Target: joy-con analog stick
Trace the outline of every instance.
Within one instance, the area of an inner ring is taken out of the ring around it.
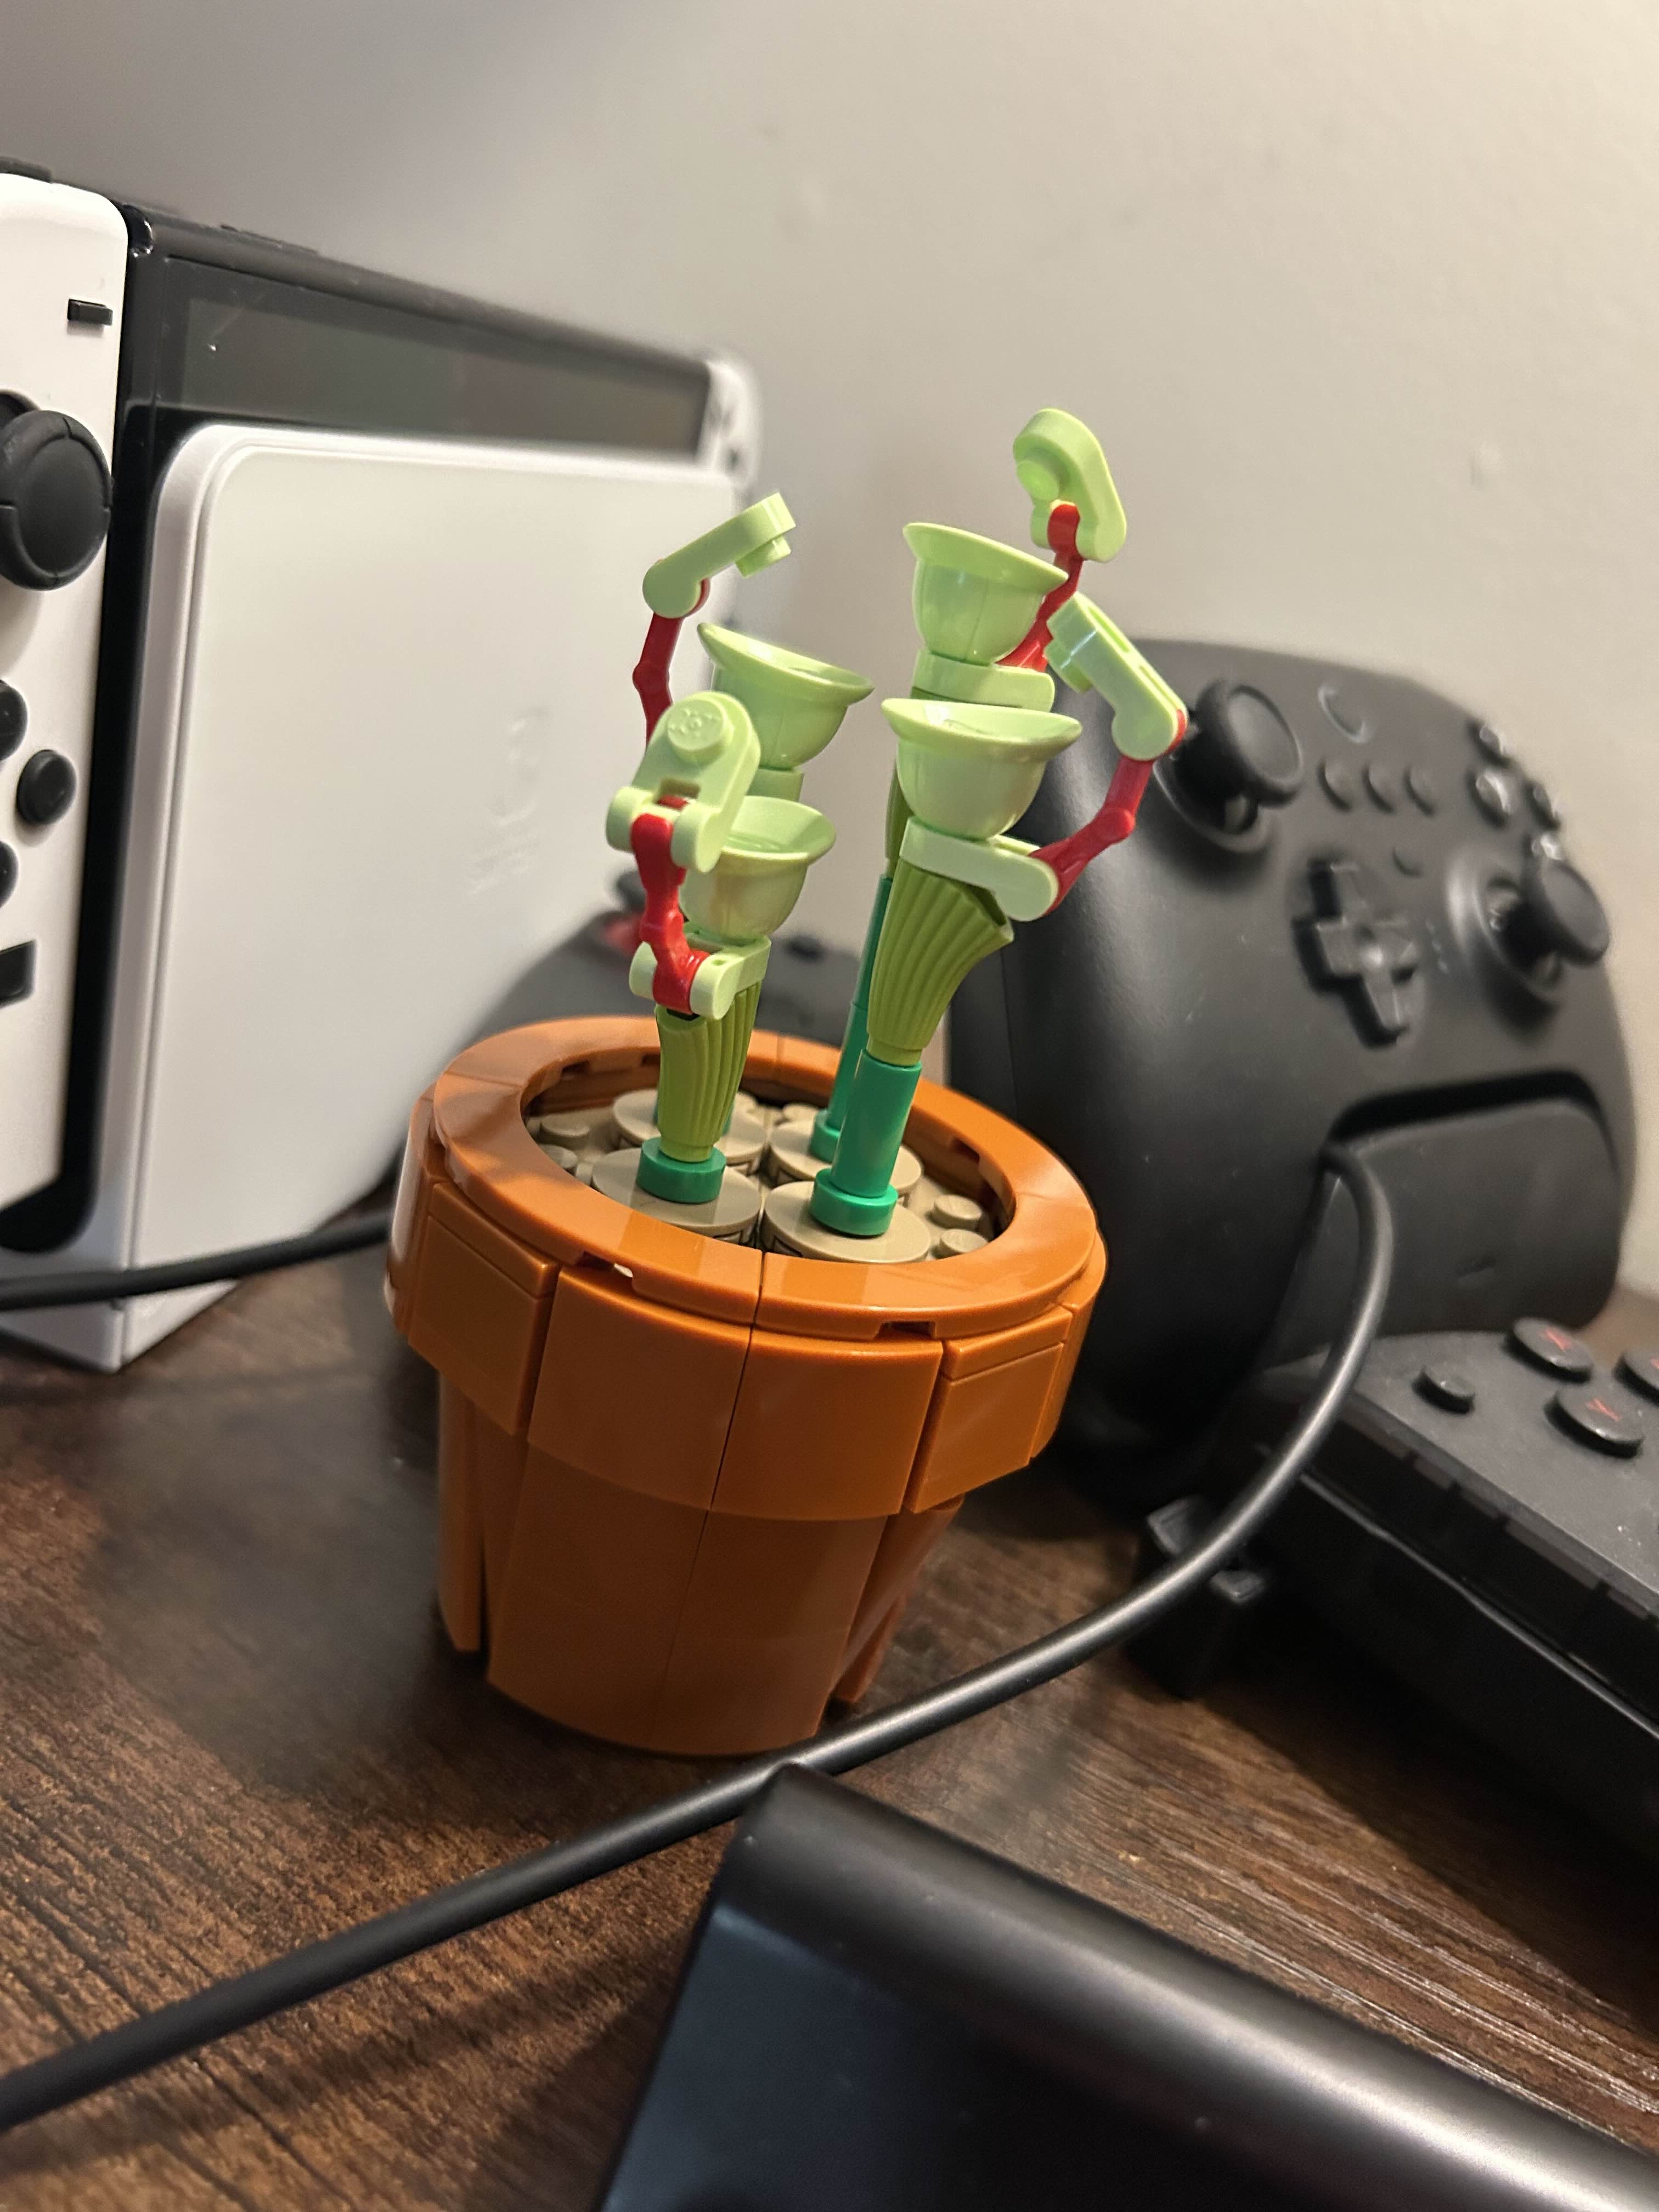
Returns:
[[[1559,857],[1546,854],[1528,858],[1518,889],[1496,902],[1492,924],[1506,954],[1521,968],[1530,970],[1557,957],[1579,966],[1594,966],[1607,952],[1611,937],[1607,915],[1594,889],[1582,873]]]
[[[1303,757],[1298,741],[1271,701],[1254,686],[1218,681],[1207,687],[1197,702],[1189,733],[1172,761],[1172,772],[1182,797],[1197,811],[1223,827],[1243,828],[1254,820],[1257,808],[1283,806],[1294,797],[1303,780]]]
[[[94,558],[107,532],[111,494],[110,473],[95,437],[84,425],[69,415],[33,407],[15,394],[0,394],[0,574],[26,588],[43,591],[57,588],[82,574]]]

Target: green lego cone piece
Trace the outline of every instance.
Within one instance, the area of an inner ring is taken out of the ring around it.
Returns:
[[[769,936],[789,918],[811,864],[831,848],[836,833],[826,816],[793,799],[751,793],[740,803],[726,842],[710,870],[689,872],[682,886],[681,901],[687,921],[701,933],[721,945],[744,945]]]
[[[715,667],[714,689],[739,698],[748,711],[760,743],[762,771],[796,770],[823,750],[836,735],[848,708],[869,695],[872,684],[855,672],[705,622],[697,631]]]
[[[895,1064],[919,1060],[959,985],[978,962],[1012,940],[1013,930],[990,895],[973,886],[935,876],[901,859],[895,873],[872,979],[866,1052]]]
[[[739,993],[727,1014],[717,1019],[684,1016],[659,1006],[656,1017],[661,1050],[656,1115],[663,1154],[691,1164],[708,1159],[729,1121],[754,1024],[760,987],[757,983]]]
[[[933,653],[962,662],[990,664],[1012,650],[1028,633],[1045,596],[1065,580],[1065,571],[1021,550],[966,531],[939,525],[914,523],[904,527],[903,537],[917,562],[913,595],[914,617],[926,647]]]
[[[921,1073],[920,1060],[896,1066],[866,1048],[859,1061],[846,1120],[833,1164],[816,1177],[811,1213],[825,1227],[852,1236],[872,1237],[885,1233],[896,1209],[898,1194],[890,1182]]]
[[[1059,409],[1042,409],[1033,416],[1012,443],[1017,472],[1033,504],[1031,534],[1034,545],[1047,548],[1048,516],[1054,503],[1065,501],[1079,509],[1078,548],[1085,559],[1104,562],[1113,558],[1126,542],[1127,520],[1101,447],[1091,431],[1078,418]]]
[[[896,774],[909,808],[928,826],[958,837],[982,840],[1000,835],[1026,810],[1036,795],[1047,762],[1076,739],[1081,725],[1073,717],[1024,708],[890,698],[882,702],[882,711],[897,738]]]

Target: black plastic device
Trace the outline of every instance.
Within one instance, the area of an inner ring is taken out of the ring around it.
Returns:
[[[1636,2152],[1190,1949],[1117,1913],[800,1770],[785,1770],[744,1819],[712,1888],[670,2020],[599,2212],[702,2212],[763,2206],[773,2212],[1041,2212],[1104,2203],[1133,2212],[1590,2212],[1659,2207],[1659,2167]]]
[[[1587,1322],[1611,1291],[1635,1158],[1631,1085],[1602,956],[1608,931],[1595,891],[1566,856],[1557,803],[1489,723],[1415,683],[1278,653],[1155,641],[1144,649],[1190,705],[1192,734],[1154,775],[1134,838],[1085,875],[1065,903],[975,971],[958,994],[951,1024],[951,1080],[1027,1126],[1077,1171],[1097,1209],[1112,1258],[1067,1411],[1067,1431],[1115,1496],[1145,1500],[1182,1486],[1177,1462],[1270,1342],[1288,1359],[1328,1339],[1352,1249],[1352,1214],[1339,1196],[1299,1273],[1322,1144],[1351,1143],[1384,1179],[1400,1247],[1384,1333],[1498,1329],[1527,1311]],[[1097,698],[1060,696],[1084,734],[1051,768],[1020,835],[1043,843],[1095,811],[1115,765],[1109,710]]]
[[[1505,1334],[1440,1334],[1382,1340],[1373,1350],[1337,1426],[1260,1543],[1262,1559],[1310,1606],[1557,1795],[1650,1857],[1659,1859],[1659,1350],[1632,1345],[1608,1370],[1563,1326],[1527,1316]],[[1241,1474],[1272,1447],[1312,1379],[1309,1363],[1261,1377],[1226,1451]],[[1226,1646],[1194,1614],[1177,1613],[1159,1632],[1152,1668],[1165,1678],[1171,1652],[1206,1644],[1206,1673],[1226,1662]]]

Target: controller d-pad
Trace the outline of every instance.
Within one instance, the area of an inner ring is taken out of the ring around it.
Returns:
[[[1320,860],[1310,870],[1315,913],[1305,936],[1315,977],[1322,983],[1343,990],[1363,1033],[1372,1042],[1389,1042],[1407,1033],[1413,1016],[1404,990],[1419,966],[1419,949],[1403,915],[1389,910],[1379,885],[1355,861]]]

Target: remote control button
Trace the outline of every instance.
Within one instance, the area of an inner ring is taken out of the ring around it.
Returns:
[[[0,681],[0,760],[7,757],[17,749],[26,733],[28,719],[27,703],[22,694],[9,684]]]
[[[1551,1401],[1551,1409],[1559,1424],[1579,1441],[1614,1456],[1632,1457],[1641,1449],[1644,1438],[1641,1418],[1634,1410],[1616,1406],[1604,1395],[1589,1388],[1577,1388],[1558,1391]]]
[[[1319,770],[1320,781],[1327,796],[1334,805],[1345,811],[1351,810],[1357,802],[1358,786],[1353,772],[1346,763],[1335,761],[1325,761]]]
[[[1525,841],[1524,848],[1528,857],[1535,860],[1561,860],[1565,856],[1559,836],[1552,832],[1546,831],[1528,835]]]
[[[1403,918],[1397,913],[1375,910],[1358,863],[1323,860],[1314,862],[1310,874],[1316,915],[1305,939],[1317,980],[1346,991],[1363,1035],[1371,1042],[1389,1042],[1410,1028],[1411,1015],[1401,988],[1416,974],[1420,953]]]
[[[1528,784],[1527,793],[1529,804],[1537,820],[1547,830],[1559,829],[1562,823],[1562,814],[1543,782],[1534,780]]]
[[[59,820],[72,803],[77,786],[74,765],[64,756],[50,750],[41,750],[27,760],[19,775],[16,792],[16,810],[21,819],[30,827],[44,828]]]
[[[1344,737],[1355,743],[1364,742],[1371,735],[1370,728],[1362,713],[1349,701],[1345,698],[1339,685],[1332,681],[1319,686],[1317,695],[1319,705],[1328,720]]]
[[[3,905],[14,889],[17,878],[18,866],[15,854],[11,847],[0,841],[0,905]]]
[[[34,408],[9,394],[0,401],[0,574],[27,589],[47,590],[62,586],[85,571],[105,541],[109,520],[111,485],[108,468],[93,433],[70,416]]]
[[[1364,770],[1364,781],[1371,799],[1382,811],[1392,812],[1398,808],[1401,795],[1399,780],[1393,770],[1373,762]]]
[[[1514,785],[1509,777],[1491,768],[1473,772],[1470,778],[1470,791],[1481,811],[1494,826],[1504,826],[1515,814],[1516,802]]]
[[[1595,1362],[1588,1347],[1560,1326],[1534,1317],[1517,1320],[1508,1333],[1507,1347],[1514,1353],[1547,1372],[1574,1381],[1587,1382],[1595,1373]]]
[[[1401,872],[1409,878],[1418,878],[1423,874],[1425,864],[1421,856],[1413,848],[1397,844],[1393,849],[1393,857],[1395,866]]]
[[[0,1006],[18,1002],[28,997],[33,988],[36,948],[35,940],[30,940],[0,950]]]
[[[1659,1402],[1659,1350],[1630,1350],[1622,1354],[1617,1370],[1620,1378],[1649,1398]]]
[[[1471,725],[1471,735],[1476,745],[1489,759],[1500,763],[1508,763],[1512,756],[1507,741],[1495,726],[1483,720]]]
[[[1415,1389],[1428,1402],[1455,1413],[1466,1414],[1473,1410],[1476,1401],[1475,1388],[1464,1373],[1454,1368],[1433,1364],[1425,1366],[1416,1377]]]
[[[1422,813],[1430,817],[1437,811],[1439,802],[1438,789],[1430,771],[1419,765],[1412,765],[1406,772],[1406,787],[1413,801]]]

